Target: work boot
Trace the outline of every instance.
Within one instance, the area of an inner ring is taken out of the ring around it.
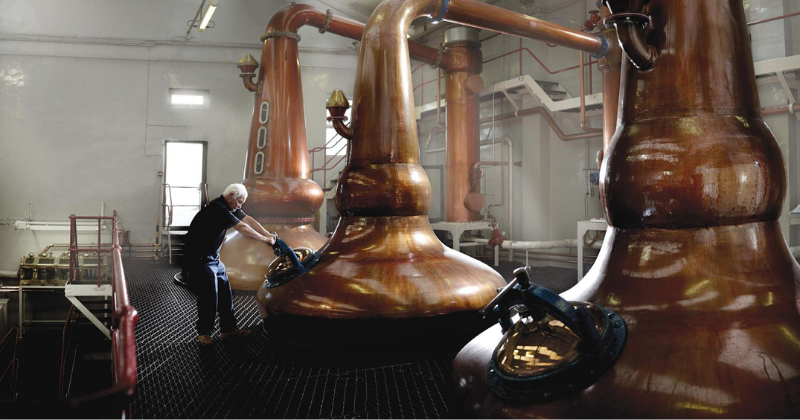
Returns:
[[[219,335],[223,340],[228,339],[232,339],[245,338],[251,335],[252,331],[239,329],[238,328],[228,333],[223,332]]]
[[[199,344],[202,346],[206,346],[211,345],[214,343],[213,339],[211,335],[199,335],[198,338]]]

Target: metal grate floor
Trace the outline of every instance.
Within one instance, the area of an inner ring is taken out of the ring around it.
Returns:
[[[194,326],[196,318],[195,297],[190,291],[173,283],[172,276],[180,270],[167,264],[141,263],[130,261],[125,266],[132,304],[140,312],[136,332],[138,367],[138,383],[132,409],[133,418],[443,418],[452,417],[449,395],[450,366],[454,355],[447,355],[410,363],[371,368],[321,367],[300,366],[281,359],[275,345],[262,327],[257,312],[254,293],[237,293],[234,297],[239,328],[253,330],[251,338],[233,343],[221,342],[218,336],[218,324],[214,346],[200,348]]]

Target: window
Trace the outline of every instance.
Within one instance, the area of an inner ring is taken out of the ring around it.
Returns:
[[[257,146],[258,149],[262,149],[266,146],[267,128],[265,127],[260,127],[258,131]]]
[[[194,216],[205,202],[205,196],[204,185],[206,181],[206,142],[195,142],[165,141],[165,155],[164,182],[169,185],[163,197],[166,205],[171,205],[173,210],[172,227],[188,226]],[[163,217],[164,225],[169,221],[168,209],[165,205]]]
[[[258,152],[255,157],[255,162],[254,169],[255,173],[260,175],[263,171],[264,167],[264,153],[262,152]]]
[[[346,155],[348,141],[338,134],[333,126],[332,121],[327,121],[326,128],[326,156],[340,155]],[[345,123],[350,124],[351,112],[352,108],[348,108],[345,113],[347,119]],[[352,101],[349,97],[347,101]]]
[[[171,88],[169,89],[170,97],[170,105],[177,108],[209,108],[210,102],[210,94],[209,90],[185,89]]]
[[[259,122],[262,124],[266,124],[269,120],[269,103],[267,102],[262,102],[260,107]]]

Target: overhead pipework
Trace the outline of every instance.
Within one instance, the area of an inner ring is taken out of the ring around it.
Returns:
[[[504,333],[499,325],[487,330],[464,347],[454,361],[453,385],[465,417],[512,418],[614,417],[618,418],[687,417],[797,417],[800,413],[800,319],[796,289],[800,284],[800,268],[786,245],[777,219],[785,196],[786,176],[780,147],[762,119],[742,1],[738,0],[699,1],[691,0],[605,0],[611,12],[604,24],[623,22],[616,28],[623,51],[633,51],[622,69],[619,115],[616,132],[602,162],[600,188],[608,229],[598,260],[583,280],[560,296],[575,307],[585,301],[617,313],[606,325],[628,324],[626,346],[612,366],[602,363],[609,359],[597,358],[589,366],[594,379],[545,395],[535,393],[550,378],[564,374],[565,366],[547,363],[562,353],[557,344]],[[536,367],[528,371],[511,366],[512,382],[492,374],[493,363],[505,363],[497,349],[511,347],[524,356],[508,363]],[[577,356],[592,361],[593,353],[580,345]]]
[[[430,183],[420,163],[409,60],[409,47],[406,34],[412,20],[420,16],[435,17],[466,25],[550,41],[598,54],[605,52],[604,38],[574,31],[472,0],[451,0],[447,9],[437,0],[414,0],[403,2],[386,0],[377,7],[365,29],[360,50],[351,126],[353,133],[346,165],[340,178],[336,196],[336,208],[342,216],[332,237],[321,250],[321,258],[308,272],[285,284],[272,288],[262,287],[257,294],[260,312],[271,332],[306,344],[390,350],[402,346],[431,349],[443,345],[457,345],[475,332],[466,324],[470,320],[477,321],[476,311],[495,295],[495,289],[505,283],[497,273],[486,265],[447,248],[434,236],[427,218],[430,201]],[[442,61],[452,58],[452,54],[443,54]]]

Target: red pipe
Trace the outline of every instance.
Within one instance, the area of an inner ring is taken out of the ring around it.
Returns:
[[[564,133],[555,121],[549,114],[545,108],[540,106],[499,115],[493,118],[491,117],[484,118],[479,121],[481,124],[500,121],[522,116],[540,113],[556,134],[561,141],[569,141],[592,138],[598,137],[602,135],[602,130],[598,132],[591,132],[567,135]]]
[[[776,106],[774,107],[762,108],[761,111],[762,116],[773,115],[778,114],[795,113],[800,112],[800,104],[794,103],[796,104],[791,104],[791,111],[790,109],[790,105]]]
[[[440,113],[441,105],[440,107],[441,99],[441,94],[440,90],[441,84],[440,80],[441,78],[441,67],[437,67],[437,88],[436,107],[437,125],[443,125],[443,121],[442,123]]]
[[[777,20],[783,19],[795,16],[800,15],[800,12],[794,12],[796,13],[787,14],[775,17],[765,19],[751,22],[747,23],[747,26],[752,26]]]
[[[498,56],[493,57],[482,62],[485,63],[484,64],[498,59],[514,53],[521,52],[521,50],[526,52],[530,55],[550,74],[555,74],[560,73],[574,69],[579,68],[579,65],[577,65],[553,71],[552,71],[533,53],[526,47],[522,47],[524,48],[514,50],[503,54]],[[593,64],[598,61],[591,61],[586,64]]]
[[[579,51],[579,58],[580,100],[580,125],[584,132],[588,132],[597,133],[601,133],[604,131],[601,129],[596,129],[588,127],[586,123],[585,93],[584,74],[584,52]]]

